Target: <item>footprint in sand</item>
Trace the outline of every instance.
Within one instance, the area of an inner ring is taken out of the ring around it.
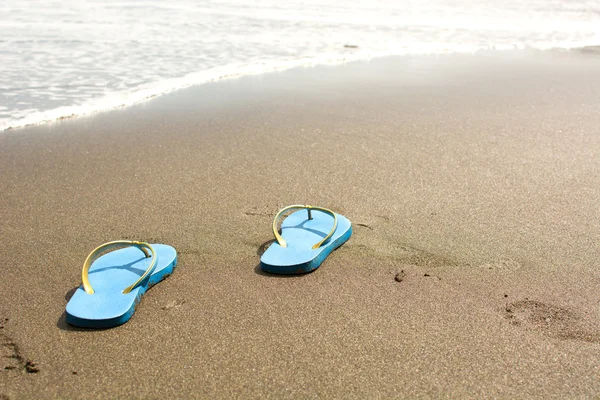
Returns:
[[[345,246],[346,250],[353,250],[365,255],[378,256],[382,258],[391,258],[398,263],[423,267],[454,266],[458,264],[457,263],[445,257],[422,250],[407,244],[400,243],[392,238],[382,237],[376,236],[379,227],[390,223],[390,218],[384,215],[374,215],[368,220],[353,221],[352,226],[356,228],[354,240],[347,246]],[[367,234],[367,231],[375,231],[372,233]]]
[[[479,265],[479,268],[484,269],[500,271],[505,271],[510,272],[515,271],[521,268],[523,266],[518,262],[511,259],[501,259],[492,261]]]
[[[19,352],[16,344],[10,341],[4,337],[0,337],[0,368],[4,371],[17,371],[24,368],[25,364],[23,359]]]
[[[511,324],[525,328],[538,331],[552,337],[577,340],[593,343],[600,343],[600,331],[596,320],[573,310],[533,300],[525,299],[508,304],[505,308],[504,313],[505,317]]]
[[[39,372],[39,368],[35,362],[26,359],[19,350],[18,345],[3,333],[0,333],[0,373],[7,372],[18,372],[25,371],[28,373],[35,373]],[[3,324],[1,328],[4,328]]]
[[[187,302],[184,300],[178,299],[180,300],[175,300],[171,301],[164,306],[163,305],[162,310],[167,310],[175,308],[179,308],[185,304]]]
[[[270,217],[274,217],[277,211],[273,212],[273,211],[263,207],[264,208],[259,208],[253,207],[253,208],[242,211],[245,216],[253,216]]]
[[[353,226],[360,229],[361,228],[365,228],[369,230],[373,230],[383,223],[386,223],[390,221],[389,217],[381,215],[375,215],[371,220],[367,221],[359,221],[353,222]]]

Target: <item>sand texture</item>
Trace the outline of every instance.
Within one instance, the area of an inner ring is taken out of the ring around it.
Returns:
[[[585,398],[600,396],[600,56],[573,52],[388,58],[333,67],[316,67],[213,83],[176,92],[133,107],[0,134],[0,398],[302,398]],[[65,325],[64,306],[81,280],[81,266],[88,253],[99,244],[120,238],[170,244],[178,250],[179,264],[174,274],[145,294],[132,319],[121,327],[105,330],[77,330]],[[266,275],[258,267],[261,252],[272,242],[271,221],[279,208],[297,202],[323,206],[346,216],[353,222],[354,235],[312,274],[290,277]]]

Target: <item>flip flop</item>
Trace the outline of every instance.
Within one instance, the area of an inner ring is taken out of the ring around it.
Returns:
[[[105,243],[92,251],[84,262],[82,274],[82,284],[76,291],[66,306],[66,322],[74,326],[90,328],[106,328],[121,325],[130,319],[143,294],[152,286],[156,284],[172,273],[177,261],[177,253],[173,247],[162,244],[150,244],[143,242],[121,240]],[[103,253],[117,247],[121,248],[99,256]]]
[[[349,239],[352,233],[351,223],[346,217],[324,208],[306,205],[291,205],[280,210],[275,217],[273,224],[273,232],[276,240],[262,255],[260,265],[262,270],[272,273],[283,274],[293,274],[306,273],[317,269],[329,254]],[[281,222],[281,236],[278,232],[277,227],[278,221],[282,214],[291,209],[302,209],[291,214]]]

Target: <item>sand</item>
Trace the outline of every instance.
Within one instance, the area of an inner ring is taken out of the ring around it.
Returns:
[[[0,134],[0,398],[380,398],[403,397],[579,398],[600,396],[600,245],[600,57],[594,54],[572,53],[496,53],[456,56],[394,57],[337,66],[321,66],[218,82],[190,88],[128,108]],[[89,252],[100,243],[118,239],[135,239],[170,244],[178,250],[179,264],[173,275],[146,293],[129,323],[109,330],[79,330],[65,324],[64,306],[80,282],[81,265]],[[290,277],[266,275],[258,268],[260,255],[272,240],[271,221],[279,208],[294,203],[320,204],[348,217],[353,222],[354,235],[312,274]]]

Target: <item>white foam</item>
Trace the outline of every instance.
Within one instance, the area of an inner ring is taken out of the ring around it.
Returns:
[[[443,0],[433,0],[421,3],[410,0],[379,0],[350,3],[340,0],[306,0],[301,6],[290,0],[265,0],[256,4],[234,0],[214,0],[207,5],[188,0],[124,2],[115,0],[51,1],[42,4],[35,0],[5,0],[0,9],[0,60],[0,130],[55,120],[74,115],[83,115],[132,104],[178,89],[215,80],[317,64],[338,63],[390,55],[460,53],[493,50],[573,48],[600,44],[600,4],[577,0],[567,3],[554,3],[543,0],[505,0],[502,6],[492,0],[472,0],[466,4]],[[359,46],[345,49],[346,44]]]

